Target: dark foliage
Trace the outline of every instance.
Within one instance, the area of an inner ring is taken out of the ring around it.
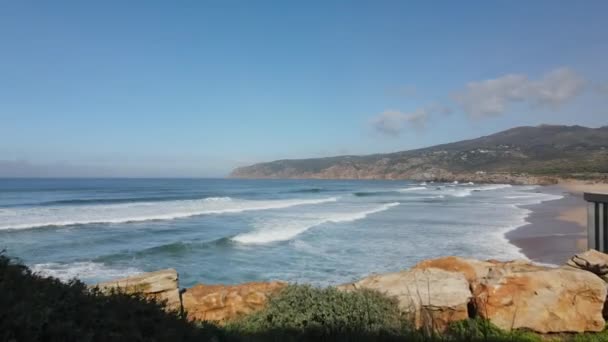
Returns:
[[[270,300],[268,305],[264,310],[245,317],[228,326],[229,330],[243,337],[261,337],[274,340],[402,340],[404,333],[408,331],[407,326],[400,314],[396,301],[377,292],[368,290],[364,290],[346,293],[333,288],[317,288],[305,285],[290,285],[278,295]]]
[[[0,255],[0,341],[76,341],[80,342],[91,341],[206,341],[215,336],[219,336],[220,330],[214,326],[206,325],[201,328],[180,318],[177,313],[165,313],[162,304],[136,296],[119,293],[106,295],[94,290],[90,290],[80,281],[74,280],[66,284],[56,279],[43,277],[31,273],[27,267],[12,263],[6,256]]]

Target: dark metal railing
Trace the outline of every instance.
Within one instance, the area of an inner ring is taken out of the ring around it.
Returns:
[[[584,198],[588,203],[588,249],[595,249],[602,252],[608,252],[608,194],[585,193]]]

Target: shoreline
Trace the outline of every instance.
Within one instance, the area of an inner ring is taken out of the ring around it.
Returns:
[[[586,226],[587,222],[586,202],[583,198],[583,192],[608,192],[608,184],[604,183],[588,184],[584,182],[571,181],[549,186],[543,186],[539,190],[544,193],[564,196],[563,198],[520,207],[531,211],[525,219],[528,223],[506,233],[505,238],[512,244],[519,248],[521,253],[533,262],[558,265],[564,264],[572,255],[583,252],[587,250]]]

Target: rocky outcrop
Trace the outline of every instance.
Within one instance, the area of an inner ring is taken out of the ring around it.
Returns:
[[[458,181],[463,183],[472,182],[479,184],[505,184],[528,185],[550,185],[558,183],[559,178],[552,176],[534,176],[526,173],[504,172],[474,172],[456,171],[430,166],[433,162],[429,161],[425,164],[412,166],[407,163],[402,165],[391,164],[390,168],[379,162],[371,165],[347,163],[331,166],[325,169],[317,171],[303,171],[293,167],[278,168],[272,163],[259,164],[235,169],[230,175],[234,178],[269,179],[375,179],[450,182]]]
[[[482,261],[474,259],[469,259],[453,256],[448,256],[434,259],[424,260],[413,267],[413,269],[427,269],[436,268],[451,272],[455,272],[462,273],[469,283],[471,290],[473,293],[481,281],[492,277],[508,275],[520,272],[526,272],[543,270],[547,270],[548,267],[536,265],[526,260],[516,260],[504,262],[493,260]]]
[[[400,310],[417,328],[432,332],[444,332],[451,323],[474,317],[480,317],[505,330],[525,329],[541,333],[595,332],[603,330],[605,323],[603,314],[607,293],[606,279],[608,271],[608,255],[592,250],[572,257],[564,267],[554,268],[537,265],[525,260],[504,262],[493,260],[482,261],[457,257],[446,257],[422,261],[409,270],[369,276],[353,283],[337,286],[342,291],[354,291],[360,289],[369,289],[378,291],[396,299]],[[255,282],[236,285],[197,285],[187,290],[182,296],[183,307],[190,320],[224,323],[234,319],[263,309],[271,296],[277,293],[288,284],[281,282]],[[166,301],[168,309],[175,310],[180,308],[177,272],[169,269],[103,283],[96,285],[103,291],[118,289],[130,293],[140,293],[149,297]]]
[[[453,256],[450,256],[441,258],[425,260],[415,265],[412,269],[426,269],[435,268],[445,270],[445,271],[462,273],[469,283],[473,283],[484,277],[488,274],[489,270],[494,264],[494,263],[482,261],[474,259],[469,259]]]
[[[554,126],[542,125],[537,127],[519,127],[480,138],[395,153],[366,155],[350,155],[321,158],[280,160],[236,168],[230,177],[245,178],[304,178],[327,179],[402,179],[422,181],[493,183],[526,184],[555,184],[559,178],[575,175],[606,182],[605,166],[608,161],[608,131],[607,127],[597,128],[588,128],[577,126]],[[546,175],[539,175],[539,171],[545,170]]]
[[[606,296],[606,287],[603,281],[592,273],[575,270],[561,269],[551,269],[538,271],[518,272],[510,274],[498,274],[482,280],[474,293],[474,301],[477,312],[481,317],[489,320],[497,326],[505,330],[518,329],[527,329],[541,333],[597,331],[603,330],[605,322],[602,316],[602,310]]]
[[[587,271],[595,274],[601,278],[605,281],[608,281],[608,255],[592,249],[585,252],[576,255],[569,259],[566,265],[573,268]]]
[[[525,260],[503,262],[492,260],[484,261],[454,257],[446,257],[419,262],[413,269],[429,270],[434,268],[463,274],[468,281],[472,294],[471,315],[478,315],[489,320],[499,327],[506,330],[523,328],[542,333],[601,331],[605,325],[602,314],[606,291],[602,281],[591,273],[573,270],[551,268],[533,264]],[[573,258],[577,265],[587,265],[581,269],[602,273],[601,260],[607,260],[608,256],[598,252],[588,252]],[[588,263],[581,262],[584,258]]]
[[[178,275],[175,269],[166,269],[153,272],[145,273],[121,279],[101,283],[94,285],[104,292],[109,292],[113,290],[123,291],[127,293],[137,293],[142,294],[147,297],[155,299],[159,301],[166,301],[166,307],[170,310],[179,310],[180,304],[178,282]]]
[[[267,301],[269,296],[276,293],[286,286],[286,282],[254,282],[235,285],[209,285],[199,284],[187,290],[182,297],[184,309],[187,313],[188,318],[192,320],[209,321],[213,321],[223,323],[243,315],[249,314],[263,308]]]
[[[397,299],[401,310],[417,328],[439,332],[444,331],[451,322],[463,320],[469,317],[467,306],[472,296],[467,279],[462,273],[450,272],[434,268],[414,270],[371,276],[354,283],[340,286],[339,289],[347,291],[365,288],[375,290]]]

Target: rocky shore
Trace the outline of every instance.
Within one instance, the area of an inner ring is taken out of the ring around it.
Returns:
[[[341,291],[356,291],[360,289],[372,289],[397,299],[400,311],[420,330],[443,332],[450,323],[478,317],[484,319],[507,331],[521,329],[542,333],[598,332],[604,329],[608,312],[606,306],[608,271],[608,255],[592,250],[574,256],[565,264],[559,267],[550,267],[538,265],[525,260],[503,262],[494,260],[483,261],[452,256],[422,261],[410,269],[393,273],[372,275],[355,282],[336,286]],[[184,310],[191,321],[210,321],[222,324],[264,308],[269,298],[288,286],[283,282],[261,282],[232,285],[212,285],[200,284],[180,292],[177,271],[168,269],[102,283],[95,285],[106,291],[118,288],[130,293],[139,293],[149,297],[165,300],[168,310]]]
[[[481,171],[477,172],[456,172],[438,168],[417,168],[404,171],[387,172],[381,169],[360,167],[356,165],[338,165],[316,172],[303,172],[293,169],[287,169],[277,172],[271,172],[262,166],[258,168],[255,166],[236,169],[230,176],[234,178],[267,179],[328,179],[365,180],[399,180],[445,182],[459,182],[464,183],[471,182],[483,184],[541,185],[551,185],[559,183],[561,178],[553,176],[538,176],[522,173],[495,172],[491,173]]]

